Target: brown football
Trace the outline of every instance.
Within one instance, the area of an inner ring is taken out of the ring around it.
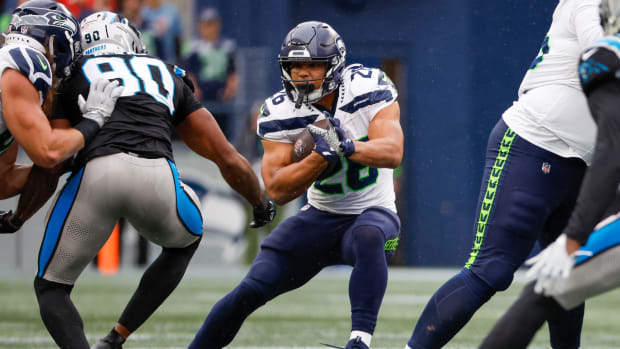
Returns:
[[[313,137],[307,129],[304,129],[298,136],[295,140],[294,145],[293,151],[291,155],[291,162],[297,162],[303,159],[310,154],[313,150],[315,145]],[[326,129],[328,128],[328,120],[324,119],[314,123],[313,125]]]

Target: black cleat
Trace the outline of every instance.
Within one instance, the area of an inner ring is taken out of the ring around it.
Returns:
[[[113,330],[91,347],[91,349],[122,349],[122,345],[126,340],[115,331]]]
[[[355,339],[351,339],[347,344],[344,349],[369,349],[369,348],[366,344],[362,342],[361,337],[356,337]]]
[[[365,345],[366,344],[362,342],[361,337],[357,337],[354,339],[349,340],[349,341],[344,348],[328,344],[323,343],[319,343],[327,347],[338,349],[369,349],[369,347]]]

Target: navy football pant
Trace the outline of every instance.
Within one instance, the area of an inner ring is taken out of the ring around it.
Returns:
[[[473,315],[495,292],[507,289],[513,279],[513,274],[527,258],[537,240],[544,247],[556,238],[567,222],[575,203],[586,166],[582,160],[573,158],[563,158],[536,146],[521,138],[500,119],[489,136],[485,168],[474,227],[475,235],[474,247],[466,264],[462,271],[444,284],[431,298],[417,323],[409,343],[412,348],[420,349],[441,348],[466,324]],[[572,311],[555,315],[549,321],[551,340],[553,349],[578,348],[583,314],[583,305]],[[562,331],[569,328],[573,331]]]
[[[265,240],[247,275],[237,287],[214,306],[191,344],[189,348],[221,348],[230,343],[240,328],[244,320],[255,310],[278,295],[302,286],[326,266],[340,264],[354,265],[349,284],[352,319],[352,329],[373,333],[379,309],[387,285],[387,263],[393,252],[400,228],[398,217],[391,211],[377,207],[371,207],[359,215],[338,215],[325,212],[306,206],[298,214],[283,221]]]

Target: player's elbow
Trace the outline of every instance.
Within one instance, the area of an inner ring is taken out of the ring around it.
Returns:
[[[47,150],[42,150],[33,154],[29,154],[34,164],[41,167],[50,169],[54,168],[60,164],[63,160],[62,153],[57,151]]]
[[[276,204],[280,205],[284,205],[293,200],[295,198],[292,197],[290,192],[278,187],[272,183],[265,183],[265,191],[268,195]]]
[[[403,152],[402,148],[400,149],[396,149],[388,155],[385,159],[386,159],[386,163],[385,167],[387,168],[394,169],[400,166],[402,161],[403,156]]]
[[[386,167],[391,169],[395,169],[400,166],[400,165],[402,161],[402,156],[400,157],[394,157],[388,160],[387,166]]]

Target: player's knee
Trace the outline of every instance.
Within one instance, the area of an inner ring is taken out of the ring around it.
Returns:
[[[485,282],[490,287],[495,291],[505,291],[511,284],[514,277],[515,268],[507,263],[500,261],[491,261],[483,268],[476,269],[474,274]]]
[[[370,255],[382,255],[384,250],[385,238],[383,232],[379,229],[377,227],[368,225],[369,226],[361,226],[356,228],[353,232],[352,240],[353,248],[356,258],[358,258]]]
[[[283,271],[281,263],[279,263],[275,260],[269,259],[257,259],[252,265],[248,274],[244,281],[252,282],[252,284],[256,283],[267,286],[274,285],[281,279]]]
[[[189,264],[189,261],[193,256],[199,245],[201,240],[200,236],[196,241],[184,247],[178,248],[174,248],[164,247],[162,250],[162,254],[174,255],[178,258],[186,259]]]
[[[36,296],[40,306],[41,314],[45,313],[48,309],[53,308],[57,304],[63,304],[58,298],[68,297],[72,290],[73,286],[50,281],[44,279],[37,276],[34,281],[34,287]]]

